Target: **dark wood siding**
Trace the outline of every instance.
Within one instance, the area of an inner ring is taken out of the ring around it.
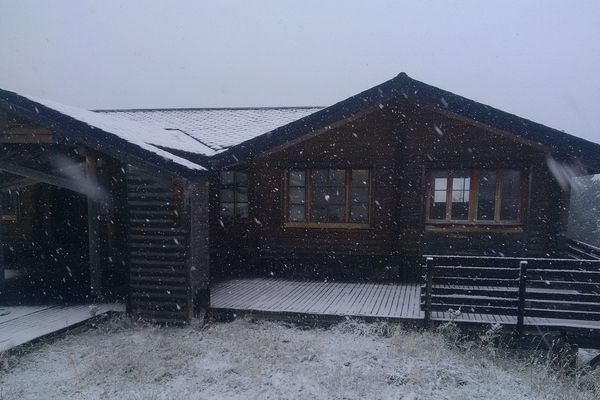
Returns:
[[[480,254],[545,256],[559,252],[563,242],[565,194],[556,183],[546,165],[544,149],[518,140],[511,136],[406,101],[382,105],[366,115],[341,126],[257,158],[249,165],[236,167],[250,172],[251,221],[247,223],[221,224],[218,217],[218,185],[215,177],[211,194],[213,213],[211,228],[216,242],[212,247],[215,267],[220,271],[219,276],[232,274],[251,275],[275,275],[335,279],[413,279],[422,254]],[[516,229],[508,230],[501,227],[430,229],[425,220],[426,173],[433,168],[460,168],[518,168],[525,171],[525,187],[522,224]],[[372,175],[372,216],[370,229],[320,228],[286,227],[284,212],[285,192],[284,181],[285,171],[291,168],[370,168]]]
[[[157,179],[154,175],[129,166],[127,173],[127,189],[129,216],[128,225],[128,238],[130,277],[129,312],[140,317],[161,322],[183,323],[188,321],[191,313],[188,268],[186,249],[188,241],[188,226],[184,220],[183,189],[174,184]]]

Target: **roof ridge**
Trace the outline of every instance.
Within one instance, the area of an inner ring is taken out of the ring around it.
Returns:
[[[310,109],[321,109],[326,107],[324,106],[272,106],[274,107],[266,106],[258,106],[256,107],[198,107],[166,108],[135,108],[127,109],[129,108],[121,109],[94,109],[89,111],[101,113],[122,112],[142,112],[165,111],[232,111],[255,110],[287,110]]]

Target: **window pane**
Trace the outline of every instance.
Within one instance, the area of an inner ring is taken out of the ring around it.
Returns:
[[[292,186],[305,186],[305,172],[301,170],[291,170],[289,174],[289,185]]]
[[[369,170],[352,170],[352,186],[353,188],[358,186],[367,187],[369,186]]]
[[[244,172],[235,172],[235,182],[236,186],[247,186],[248,184],[248,174]]]
[[[479,179],[477,207],[477,219],[480,220],[493,221],[495,217],[495,211],[496,179],[496,171],[481,171]]]
[[[235,206],[235,216],[239,218],[248,218],[248,203],[236,203]]]
[[[447,171],[437,171],[432,173],[432,194],[429,217],[431,219],[436,219],[441,220],[446,219],[447,186],[448,184]]]
[[[305,202],[305,188],[303,187],[293,187],[289,189],[289,200],[290,204],[304,204]]]
[[[329,204],[332,204],[345,206],[346,201],[345,194],[345,187],[343,186],[340,188],[334,188],[330,189],[328,193],[329,197],[329,201],[328,199]]]
[[[290,170],[289,175],[288,197],[289,215],[288,217],[290,222],[306,222],[306,210],[305,206],[306,198],[306,179],[305,171],[301,170]]]
[[[328,215],[327,222],[337,223],[338,222],[344,222],[344,207],[343,205],[341,206],[332,206],[328,207],[327,212],[328,210]]]
[[[231,171],[221,171],[220,176],[220,181],[222,185],[226,185],[233,184],[234,182],[234,173]]]
[[[236,187],[235,192],[235,202],[246,203],[248,202],[248,187]]]
[[[443,177],[438,177],[434,178],[434,190],[437,191],[446,191],[448,182],[447,178]]]
[[[314,222],[327,222],[327,209],[325,208],[313,207],[311,210],[311,221]]]
[[[289,218],[291,222],[304,222],[306,221],[305,210],[305,206],[303,205],[291,205],[289,209],[290,214]]]
[[[322,169],[320,170],[313,170],[312,173],[312,180],[313,186],[326,186],[328,182],[328,170],[324,170]]]
[[[312,196],[312,203],[317,206],[325,206],[329,197],[328,194],[328,188],[322,187],[317,187],[313,185]]]
[[[337,169],[333,170],[329,170],[329,182],[331,186],[345,186],[345,175],[346,171],[342,169]]]
[[[447,200],[447,193],[446,189],[442,190],[438,190],[434,191],[434,203],[444,203],[444,207]]]
[[[352,203],[368,203],[369,197],[369,188],[367,187],[353,187],[352,192]]]
[[[233,217],[234,213],[234,204],[232,203],[221,203],[221,215],[227,217]]]
[[[313,203],[317,205],[345,205],[345,194],[343,189],[333,188],[325,187],[327,188],[318,188],[316,186],[313,190]]]
[[[354,223],[360,223],[365,224],[369,222],[369,214],[368,205],[366,204],[361,204],[359,205],[353,205],[351,212],[351,222]]]
[[[220,194],[220,201],[223,202],[233,202],[234,200],[234,193],[233,189],[221,189]]]
[[[506,220],[513,221],[518,219],[520,179],[520,171],[514,170],[503,170],[501,177],[501,199],[500,220]]]
[[[452,220],[468,220],[470,187],[470,179],[467,173],[458,171],[452,179]]]
[[[248,218],[248,174],[245,172],[235,171],[221,171],[220,176],[221,188],[220,192],[221,214],[222,216],[231,217],[235,216],[241,218]]]

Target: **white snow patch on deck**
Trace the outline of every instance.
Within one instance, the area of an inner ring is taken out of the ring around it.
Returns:
[[[124,306],[120,304],[89,304],[85,305],[72,305],[66,306],[52,305],[30,306],[0,306],[0,352],[4,351],[80,323],[99,315],[112,311],[124,312]]]

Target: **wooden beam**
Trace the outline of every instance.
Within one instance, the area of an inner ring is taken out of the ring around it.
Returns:
[[[88,225],[89,247],[90,286],[91,295],[95,298],[101,297],[102,293],[102,272],[100,260],[101,242],[99,237],[100,233],[100,209],[98,201],[88,196],[87,200],[88,208]],[[97,161],[96,156],[86,155],[86,175],[90,181],[97,181]]]
[[[0,130],[0,143],[54,143],[53,134],[49,129],[38,127],[28,127],[12,126]]]
[[[0,184],[0,191],[6,191],[23,188],[34,184],[39,183],[38,182],[29,178],[23,178],[19,177],[18,179],[14,179]]]
[[[70,190],[83,194],[87,194],[85,188],[85,187],[73,180],[56,176],[48,173],[6,162],[0,162],[0,171],[4,171],[16,175],[34,180],[38,182],[44,183]]]
[[[187,262],[188,281],[189,289],[188,293],[189,319],[195,316],[200,317],[207,312],[210,301],[209,287],[210,281],[210,274],[209,267],[210,263],[209,238],[209,214],[208,210],[209,198],[209,185],[207,181],[205,184],[197,183],[189,184],[184,187],[184,208],[185,219],[184,224],[188,225],[189,237],[187,248]]]
[[[4,227],[4,223],[0,222],[0,294],[2,294],[5,288],[5,274],[4,257],[4,248],[2,236],[2,231]]]

